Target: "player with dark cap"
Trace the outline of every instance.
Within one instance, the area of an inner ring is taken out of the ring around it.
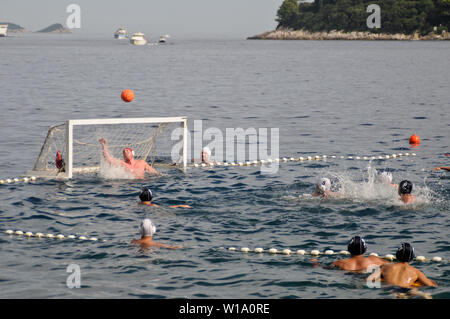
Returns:
[[[419,270],[409,265],[409,264],[415,257],[413,246],[409,243],[403,243],[396,253],[397,263],[391,263],[382,265],[379,271],[375,272],[368,277],[367,280],[372,282],[379,279],[383,280],[387,283],[403,288],[413,288],[417,286],[430,286],[437,287],[438,285],[434,281],[429,279]]]
[[[347,259],[338,260],[332,263],[332,265],[348,271],[362,271],[366,270],[369,266],[378,265],[382,265],[389,262],[376,256],[372,256],[364,257],[364,253],[367,251],[367,246],[363,238],[359,236],[354,236],[350,241],[348,245],[348,250],[352,256]]]
[[[410,203],[414,201],[416,197],[415,196],[411,194],[413,187],[413,183],[407,180],[402,180],[404,181],[401,181],[398,187],[398,194],[400,195],[400,199],[405,203]]]
[[[143,188],[139,196],[140,200],[141,200],[141,204],[149,206],[159,207],[159,205],[154,203],[152,203],[153,195],[150,189],[146,187],[144,188]],[[187,205],[171,205],[170,208],[192,208],[191,206]]]

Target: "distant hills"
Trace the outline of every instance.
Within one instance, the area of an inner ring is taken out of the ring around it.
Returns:
[[[69,29],[65,28],[62,24],[57,23],[49,26],[41,30],[35,32],[42,33],[69,33],[73,32]],[[8,24],[8,33],[21,33],[30,32],[21,26],[17,24],[8,22],[0,22],[0,24]]]
[[[50,26],[36,32],[43,33],[69,33],[73,32],[69,29],[65,28],[64,27],[62,24],[56,23],[58,24],[54,24],[50,25]]]

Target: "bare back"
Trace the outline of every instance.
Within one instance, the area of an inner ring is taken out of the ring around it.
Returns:
[[[427,278],[422,272],[406,263],[400,263],[382,265],[381,270],[381,278],[387,283],[395,285],[404,288],[411,288],[415,286],[438,286],[435,282]]]
[[[361,256],[354,256],[350,258],[341,260],[335,261],[332,265],[336,266],[344,270],[351,271],[365,271],[371,266],[379,266],[387,263],[387,261],[378,257],[374,256],[365,257]]]
[[[141,239],[135,240],[134,240],[130,243],[135,244],[137,244],[144,248],[156,247],[161,248],[175,249],[182,248],[181,246],[172,246],[161,243],[155,242],[151,240],[153,239],[149,236],[147,236]]]

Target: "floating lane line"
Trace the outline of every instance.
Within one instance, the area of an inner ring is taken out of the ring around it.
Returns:
[[[34,233],[29,231],[25,232],[18,230],[14,231],[9,229],[4,231],[5,234],[13,236],[13,235],[23,237],[27,237],[32,238],[30,237],[40,238],[57,239],[61,240],[66,239],[73,239],[83,241],[93,241],[106,242],[106,240],[99,240],[98,238],[94,237],[85,236],[81,235],[82,236],[68,235],[59,234],[55,235],[50,233],[45,234],[40,232]]]
[[[317,257],[322,255],[326,255],[330,256],[335,255],[351,255],[348,251],[343,250],[336,252],[330,249],[326,250],[322,252],[319,250],[314,250],[308,251],[300,249],[293,251],[289,249],[285,249],[279,250],[275,248],[266,249],[259,247],[252,249],[248,247],[237,248],[235,247],[229,247],[227,250],[231,252],[253,253],[262,254],[270,254],[274,255],[278,254],[285,255],[299,255],[301,256],[308,255]],[[434,262],[443,262],[445,263],[450,262],[450,260],[445,260],[439,256],[435,256],[430,259],[423,256],[417,256],[414,261],[423,262],[431,261]],[[376,256],[393,262],[396,258],[393,254],[388,254],[381,256],[376,253],[370,253],[370,256]]]
[[[301,157],[303,156],[297,157],[299,158],[291,157],[271,158],[263,160],[257,160],[241,162],[212,162],[207,164],[205,163],[199,163],[189,164],[188,167],[197,168],[202,168],[206,167],[210,168],[218,166],[229,167],[255,166],[264,165],[271,165],[272,163],[301,162],[321,161],[326,161],[329,159],[338,159],[358,161],[382,160],[393,159],[399,159],[405,156],[417,156],[417,153],[410,153],[406,153],[390,154],[374,156],[350,156],[339,155],[341,156],[333,155],[320,155]]]

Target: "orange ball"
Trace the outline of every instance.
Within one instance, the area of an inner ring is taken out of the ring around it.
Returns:
[[[410,137],[409,142],[411,144],[418,144],[420,143],[420,139],[418,135],[414,134]]]
[[[121,97],[123,101],[127,102],[131,102],[134,98],[134,92],[132,90],[126,89],[122,91]]]

